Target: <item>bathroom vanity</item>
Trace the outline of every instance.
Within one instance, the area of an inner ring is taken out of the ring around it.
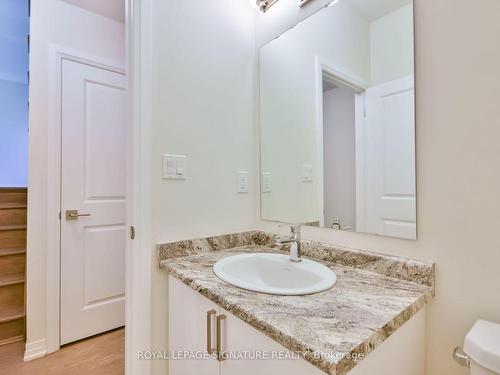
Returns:
[[[259,231],[159,245],[159,262],[169,273],[169,365],[171,374],[285,374],[298,375],[330,374],[375,375],[422,375],[425,364],[425,305],[432,299],[434,291],[434,268],[432,264],[349,249],[340,248],[308,241],[302,242],[304,255],[332,269],[337,276],[337,283],[330,289],[320,293],[300,296],[283,296],[260,293],[233,287],[220,279],[213,273],[213,265],[221,259],[245,253],[286,253],[273,247],[268,235]]]

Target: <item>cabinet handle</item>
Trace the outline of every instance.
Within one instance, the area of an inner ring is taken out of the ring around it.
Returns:
[[[212,335],[213,319],[216,315],[216,311],[215,310],[211,310],[207,312],[207,350],[208,354],[212,354],[216,351],[212,344]]]
[[[217,323],[217,358],[219,361],[223,361],[226,359],[222,347],[222,323],[226,320],[227,316],[223,314],[218,316],[216,321]]]

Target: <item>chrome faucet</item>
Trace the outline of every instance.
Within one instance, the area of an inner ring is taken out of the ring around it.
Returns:
[[[277,244],[280,245],[286,244],[290,244],[290,260],[294,262],[301,262],[302,259],[301,231],[300,233],[301,224],[291,225],[291,231],[289,236],[281,237],[277,238]]]

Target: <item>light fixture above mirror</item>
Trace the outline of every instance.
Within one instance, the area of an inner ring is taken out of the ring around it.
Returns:
[[[304,5],[310,1],[311,0],[298,0],[299,2],[299,7],[303,7]]]
[[[260,10],[263,12],[266,12],[271,6],[275,4],[278,0],[250,0],[251,5]]]
[[[255,8],[260,10],[265,13],[271,6],[275,4],[278,0],[250,0],[251,5]],[[298,0],[298,4],[300,8],[303,6],[311,0]]]

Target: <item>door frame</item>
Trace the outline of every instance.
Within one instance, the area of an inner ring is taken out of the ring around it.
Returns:
[[[353,89],[356,95],[355,116],[356,148],[362,151],[361,143],[363,140],[364,108],[364,92],[369,86],[369,84],[360,79],[349,74],[345,73],[334,64],[319,56],[316,56],[315,61],[316,89],[316,136],[317,146],[316,151],[317,179],[318,185],[317,189],[319,216],[320,227],[324,227],[325,216],[324,211],[324,145],[323,141],[324,131],[323,84],[323,76],[326,72],[330,80],[340,86],[347,87]],[[358,211],[358,205],[363,205],[364,192],[362,190],[363,184],[356,183],[356,206]],[[357,160],[363,157],[356,152],[356,164],[357,168],[356,175],[358,181],[361,172],[358,167],[361,160]],[[356,225],[359,225],[357,218]],[[357,189],[359,185],[361,189]]]
[[[47,249],[46,280],[47,294],[46,303],[46,352],[50,353],[60,349],[60,321],[61,299],[60,295],[61,253],[61,221],[60,216],[61,208],[61,174],[62,142],[61,138],[62,128],[61,108],[62,104],[62,66],[64,61],[70,61],[126,75],[126,70],[123,64],[103,59],[64,46],[50,45],[50,62],[49,66],[51,79],[49,89],[49,122],[47,146],[49,150],[47,172],[47,237],[46,241]]]
[[[156,248],[153,241],[152,220],[153,203],[152,202],[153,150],[152,109],[152,96],[153,76],[152,67],[153,55],[152,50],[153,31],[152,27],[153,7],[152,0],[126,0],[127,68],[129,83],[129,140],[127,194],[127,224],[135,227],[136,239],[127,241],[126,272],[126,314],[125,345],[125,375],[151,375],[151,361],[139,360],[138,351],[151,350],[151,276]]]

